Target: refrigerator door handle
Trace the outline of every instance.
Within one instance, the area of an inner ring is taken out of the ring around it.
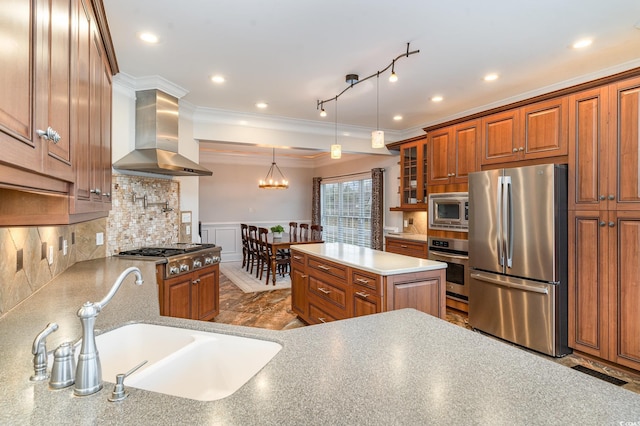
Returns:
[[[513,266],[513,246],[514,248],[513,239],[514,232],[513,207],[512,186],[511,177],[509,176],[504,176],[504,182],[505,190],[503,191],[506,200],[504,216],[508,226],[505,226],[506,238],[505,237],[506,247],[507,267],[510,268]]]
[[[512,279],[510,280],[495,278],[479,273],[471,273],[470,277],[477,280],[494,284],[501,286],[534,293],[545,294],[549,294],[548,286],[544,284],[530,284],[515,282]]]
[[[503,250],[502,229],[503,225],[502,221],[503,217],[502,213],[503,191],[503,175],[498,177],[496,202],[497,202],[496,208],[497,218],[497,229],[496,236],[497,240],[496,242],[498,250],[498,258],[500,266],[504,268],[504,255]]]

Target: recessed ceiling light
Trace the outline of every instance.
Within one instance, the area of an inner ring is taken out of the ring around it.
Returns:
[[[498,79],[498,75],[494,73],[490,73],[492,74],[487,74],[484,78],[485,81],[494,81]]]
[[[393,118],[393,120],[398,121],[400,121],[404,118],[400,115],[395,115]]]
[[[225,78],[223,76],[219,75],[215,75],[211,77],[212,82],[220,84],[221,83],[225,82]]]
[[[443,99],[443,97],[439,95],[438,95],[431,97],[431,101],[436,102],[441,102]]]
[[[268,106],[268,104],[264,102],[258,102],[257,104],[256,102],[256,107],[260,108],[261,109],[267,108]]]
[[[579,49],[587,47],[591,45],[592,43],[592,39],[583,39],[574,43],[572,46],[575,49]]]
[[[148,32],[144,32],[139,34],[139,38],[143,41],[149,43],[155,44],[159,41],[158,37],[154,34]]]

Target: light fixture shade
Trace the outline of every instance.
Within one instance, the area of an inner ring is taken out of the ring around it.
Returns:
[[[339,144],[332,144],[331,147],[331,159],[340,159],[341,157],[341,145]]]
[[[383,148],[385,147],[384,138],[384,131],[380,130],[374,130],[376,131],[372,131],[372,148]]]
[[[396,82],[398,81],[398,77],[396,73],[394,72],[393,71],[389,78],[389,81],[392,82]]]

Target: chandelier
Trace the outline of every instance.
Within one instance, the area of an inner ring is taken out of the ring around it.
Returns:
[[[277,165],[275,159],[275,148],[273,148],[273,152],[272,163],[265,178],[259,181],[259,188],[266,189],[286,189],[290,186],[288,181]],[[280,178],[278,180],[278,174]]]

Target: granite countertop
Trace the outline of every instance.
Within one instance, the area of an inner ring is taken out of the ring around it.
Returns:
[[[293,245],[291,249],[356,268],[384,276],[436,270],[447,268],[447,263],[423,259],[376,250],[348,244],[338,243],[325,243],[323,244],[313,244]]]
[[[423,242],[427,242],[428,236],[427,234],[410,233],[390,232],[385,234],[385,237],[400,239],[416,241]]]
[[[563,424],[622,424],[640,421],[640,396],[540,357],[412,309],[401,310],[284,331],[275,331],[163,317],[159,316],[153,262],[110,258],[78,263],[5,315],[0,320],[0,372],[2,379],[0,390],[0,424],[199,424],[243,425],[252,424],[287,425],[370,424]],[[49,351],[63,341],[79,337],[81,328],[75,312],[85,300],[97,301],[104,297],[121,271],[134,264],[140,267],[146,280],[142,286],[135,286],[130,276],[97,318],[96,329],[103,331],[131,322],[145,322],[266,339],[282,344],[283,348],[266,367],[234,394],[218,401],[202,402],[145,391],[129,387],[130,397],[118,403],[107,402],[113,386],[106,382],[102,391],[90,396],[74,398],[72,387],[56,391],[49,390],[47,382],[31,383],[28,378],[32,373],[31,345],[35,336],[48,322],[55,321],[61,326],[47,341]]]

